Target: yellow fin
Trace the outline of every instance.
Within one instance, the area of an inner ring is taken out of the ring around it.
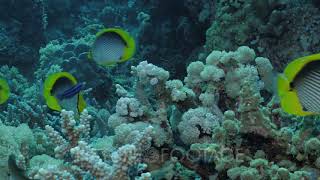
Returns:
[[[298,73],[302,70],[304,66],[311,62],[315,61],[320,60],[320,54],[316,54],[308,56],[307,56],[296,59],[288,64],[284,71],[284,75],[285,75],[289,82],[292,82]]]
[[[116,32],[117,33],[120,35],[127,44],[126,49],[125,47],[124,53],[120,60],[120,62],[124,62],[131,58],[134,54],[136,49],[135,45],[135,41],[131,35],[127,32],[123,30],[119,29],[117,29]]]
[[[8,99],[10,95],[10,89],[8,84],[6,80],[4,79],[0,79],[0,104],[1,104],[5,103]]]
[[[280,99],[280,104],[283,110],[288,113],[291,114],[302,116],[317,114],[313,112],[304,111],[302,106],[299,100],[296,90],[292,89],[291,90],[290,83],[284,74],[282,74],[278,76],[277,86],[278,88],[278,95]]]
[[[86,103],[84,99],[82,94],[80,93],[79,92],[78,98],[78,102],[77,107],[80,114],[85,108],[86,106]]]

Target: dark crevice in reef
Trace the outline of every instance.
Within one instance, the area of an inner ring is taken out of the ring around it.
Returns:
[[[203,128],[199,125],[196,125],[196,126],[200,133],[199,135],[199,139],[203,138],[204,137],[211,137],[212,135],[213,134],[203,133],[204,132]]]
[[[256,154],[254,153],[258,151],[256,150],[262,150],[264,151],[266,155],[266,159],[271,162],[278,162],[282,160],[283,160],[283,158],[289,160],[294,163],[299,167],[303,167],[305,162],[301,162],[297,161],[297,159],[291,155],[287,155],[286,152],[286,148],[283,147],[280,143],[275,140],[271,138],[266,138],[262,136],[255,134],[244,134],[242,135],[244,146],[242,147],[250,149],[251,154]]]
[[[275,144],[275,140],[274,140],[271,138],[266,138],[257,134],[244,134],[242,135],[244,146],[248,148],[252,154],[253,154],[259,150],[263,150],[266,153],[267,157],[265,158],[270,159],[271,159],[275,157],[280,154],[285,154],[285,149],[281,148],[280,145]]]
[[[33,64],[36,59],[38,59],[38,51],[40,46],[44,44],[44,37],[41,18],[42,13],[40,11],[38,4],[34,4],[34,1],[26,0],[22,0],[18,1],[1,1],[0,4],[0,46],[0,65],[4,65],[21,67],[22,72],[25,74],[32,72],[35,69],[29,69],[31,68],[35,68]],[[27,70],[23,67],[27,66],[29,67]]]
[[[182,158],[179,162],[185,167],[196,172],[200,177],[201,175],[201,179],[206,180],[207,180],[210,175],[214,174],[214,172],[212,172],[212,168],[207,164],[199,164],[195,166],[191,161],[186,158]],[[214,167],[214,165],[211,166]]]

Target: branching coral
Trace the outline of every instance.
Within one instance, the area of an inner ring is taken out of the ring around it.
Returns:
[[[54,117],[48,113],[48,109],[43,105],[40,104],[41,98],[40,89],[39,85],[35,85],[31,86],[27,79],[19,72],[17,68],[13,67],[3,66],[0,69],[0,76],[8,81],[10,89],[10,97],[8,100],[7,106],[2,106],[3,110],[0,114],[0,119],[4,124],[13,126],[17,126],[22,123],[27,123],[31,127],[44,127],[45,124],[50,122]]]
[[[89,141],[90,123],[91,117],[85,109],[81,114],[79,122],[77,123],[73,116],[73,112],[62,110],[61,115],[62,121],[61,126],[62,130],[62,134],[55,130],[50,126],[46,125],[46,130],[49,136],[56,146],[54,150],[57,158],[63,159],[64,163],[57,164],[50,166],[50,162],[46,167],[41,167],[37,166],[36,169],[31,170],[31,176],[36,179],[64,178],[71,179],[75,179],[82,176],[93,177],[100,179],[126,179],[132,176],[139,176],[139,174],[130,174],[129,172],[139,165],[142,160],[143,153],[150,147],[151,137],[150,137],[153,129],[151,126],[147,127],[142,133],[138,133],[133,143],[122,146],[116,151],[112,153],[111,157],[112,163],[111,165],[106,162],[104,162],[94,149],[85,141]],[[69,161],[67,157],[72,157]],[[146,177],[146,174],[142,175]]]

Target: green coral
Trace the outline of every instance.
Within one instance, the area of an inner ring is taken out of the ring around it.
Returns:
[[[317,138],[313,138],[309,139],[309,140],[305,142],[304,147],[304,152],[308,155],[319,156],[320,154],[320,140]]]
[[[27,80],[19,71],[16,67],[10,67],[6,65],[5,66],[1,66],[0,71],[0,77],[1,77],[7,80],[10,88],[11,93],[17,94],[18,95],[23,95],[25,89],[29,87],[30,86]]]
[[[250,167],[242,166],[233,168],[228,170],[227,173],[228,177],[232,179],[236,179],[240,178],[241,180],[254,179],[261,179],[282,180],[286,180],[290,179],[291,180],[307,178],[307,180],[310,176],[310,173],[309,173],[305,171],[297,171],[291,172],[287,169],[282,167],[280,167],[269,162],[265,159],[255,159],[250,161]]]
[[[240,178],[242,180],[247,180],[261,179],[261,178],[257,170],[258,169],[246,167],[244,166],[239,166],[241,167],[236,167],[228,170],[227,173],[228,177],[232,179],[233,180],[237,180],[235,179]]]
[[[0,125],[0,160],[1,162],[5,162],[5,165],[0,167],[0,177],[7,177],[7,173],[9,172],[8,165],[7,167],[8,157],[13,154],[17,157],[21,157],[25,150],[29,150],[28,153],[33,154],[30,152],[35,152],[36,148],[36,143],[32,132],[30,128],[25,124],[22,124],[17,127],[8,126]]]

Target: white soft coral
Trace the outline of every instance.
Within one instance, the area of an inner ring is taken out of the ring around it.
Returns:
[[[169,72],[146,61],[141,61],[138,66],[132,66],[131,69],[131,73],[137,76],[141,82],[145,83],[145,84],[149,83],[151,85],[156,85],[160,82],[165,82],[169,77]]]
[[[215,127],[219,126],[219,121],[218,117],[214,115],[206,108],[199,107],[199,108],[194,109],[190,109],[185,113],[184,113],[182,117],[182,121],[179,123],[178,127],[180,134],[181,139],[185,144],[190,145],[194,143],[209,142],[211,141],[211,137],[212,131]]]
[[[134,98],[122,97],[117,101],[116,108],[116,113],[122,116],[128,116],[134,118],[138,117],[143,115],[143,110],[141,106],[141,105],[138,100]]]
[[[191,98],[195,97],[195,96],[194,92],[190,89],[184,86],[182,82],[183,81],[177,80],[171,80],[166,82],[166,89],[167,89],[171,90],[171,96],[172,100],[176,102],[181,101],[183,101],[189,97]]]

